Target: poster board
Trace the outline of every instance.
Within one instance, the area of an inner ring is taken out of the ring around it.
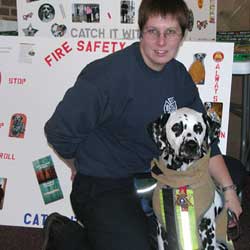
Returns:
[[[43,128],[46,122],[63,96],[66,90],[74,84],[77,76],[83,67],[90,62],[129,45],[133,41],[116,40],[60,38],[56,39],[43,37],[39,38],[33,37],[3,37],[0,41],[0,172],[0,183],[4,188],[5,195],[0,207],[0,225],[7,225],[33,227],[41,227],[47,215],[55,211],[74,219],[69,200],[69,196],[71,188],[70,171],[47,144]],[[204,82],[197,84],[203,102],[214,103],[220,103],[218,107],[221,111],[222,126],[220,137],[220,146],[222,153],[226,152],[228,132],[229,109],[233,56],[233,44],[228,43],[204,42],[191,42],[185,41],[179,51],[177,57],[189,70],[194,62],[194,55],[198,53],[205,54],[203,61],[205,72]],[[79,44],[83,42],[89,45],[89,50],[80,49]],[[56,49],[61,49],[64,55],[59,58],[56,53]],[[13,124],[17,118],[17,126]],[[46,195],[50,195],[47,200]]]
[[[18,32],[19,36],[54,37],[105,39],[120,39],[133,40],[139,38],[139,34],[137,22],[138,16],[138,10],[141,0],[108,0],[86,0],[82,1],[72,0],[21,0],[17,1],[18,17]],[[189,8],[190,15],[189,28],[185,39],[194,41],[201,40],[216,40],[217,4],[217,0],[188,0],[186,2]],[[88,6],[92,10],[88,16],[87,11]],[[124,11],[124,4],[126,8]]]

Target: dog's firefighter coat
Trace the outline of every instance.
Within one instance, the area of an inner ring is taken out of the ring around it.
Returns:
[[[224,208],[223,196],[220,191],[216,187],[208,171],[208,164],[210,156],[210,147],[211,143],[218,135],[218,126],[212,122],[209,118],[196,111],[186,108],[182,108],[170,114],[170,119],[168,113],[150,125],[150,132],[162,153],[158,160],[153,159],[151,169],[152,175],[157,181],[157,186],[153,194],[153,207],[163,233],[161,236],[163,246],[159,243],[159,249],[176,250],[230,250],[234,249],[232,243],[227,241],[227,212]]]
[[[216,189],[215,185],[208,172],[209,153],[191,166],[188,170],[181,172],[165,168],[164,163],[155,159],[152,162],[152,175],[157,181],[157,186],[154,191],[153,198],[153,208],[160,223],[166,232],[165,234],[167,245],[167,249],[172,250],[198,250],[205,249],[204,246],[205,242],[201,241],[209,241],[215,238],[212,231],[210,237],[206,232],[204,238],[200,236],[202,228],[200,228],[201,223],[206,223],[204,216],[213,203],[220,202],[220,204],[214,204],[214,209],[218,212],[211,211],[215,213],[215,221],[210,222],[210,227],[216,227],[216,240],[221,243],[221,248],[217,248],[234,250],[232,243],[227,241],[227,234],[226,230],[227,226],[227,214],[226,209],[222,209],[221,199],[220,198],[215,201]]]

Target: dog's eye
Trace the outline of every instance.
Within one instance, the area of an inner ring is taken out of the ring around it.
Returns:
[[[182,134],[183,130],[183,123],[181,122],[177,123],[176,123],[171,127],[173,128],[171,128],[173,132],[174,132],[176,137],[180,136]]]
[[[195,124],[193,129],[195,133],[200,134],[203,132],[203,128],[201,124],[202,123],[197,123],[199,124]]]

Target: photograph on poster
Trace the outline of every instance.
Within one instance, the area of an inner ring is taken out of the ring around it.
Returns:
[[[39,186],[42,196],[44,203],[47,204],[58,200],[63,198],[63,194],[60,185],[51,156],[47,156],[34,161],[33,160],[33,165],[36,175]]]
[[[62,24],[60,24],[54,23],[51,27],[51,31],[53,36],[56,37],[63,37],[65,34],[67,30],[67,29],[66,25]]]
[[[31,64],[32,62],[32,60],[35,54],[35,51],[33,47],[35,45],[32,43],[28,43],[29,42],[25,43],[20,43],[19,45],[19,49],[18,62],[22,63],[26,63]]]
[[[38,11],[38,15],[41,21],[44,22],[49,22],[54,19],[55,15],[55,11],[54,7],[50,4],[46,3],[46,4],[41,5]]]
[[[134,1],[121,1],[121,9],[120,7],[121,11],[120,10],[121,17],[121,23],[133,24],[135,20],[135,5]]]
[[[195,53],[194,56],[194,60],[192,64],[189,69],[189,72],[195,84],[202,85],[200,84],[205,84],[205,69],[204,60],[206,56],[206,54],[204,53]]]
[[[223,113],[222,114],[223,108],[223,103],[221,102],[204,102],[204,106],[209,117],[214,121],[220,124],[222,123],[222,119]]]
[[[27,120],[27,118],[25,114],[17,113],[13,115],[12,115],[10,123],[9,132],[9,137],[24,138],[25,129]]]
[[[82,22],[95,23],[99,23],[100,21],[100,8],[99,4],[73,4],[72,7],[72,22]]]
[[[4,200],[6,187],[7,179],[7,178],[0,177],[0,209],[3,209]]]

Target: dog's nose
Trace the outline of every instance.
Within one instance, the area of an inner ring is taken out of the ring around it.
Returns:
[[[191,140],[185,143],[185,150],[190,153],[194,153],[197,152],[198,148],[198,146],[197,142],[193,141],[195,140]]]

